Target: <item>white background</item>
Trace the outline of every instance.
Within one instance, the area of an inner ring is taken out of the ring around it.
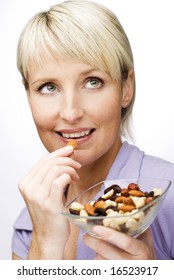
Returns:
[[[137,84],[137,95],[134,112],[133,119],[135,139],[135,144],[148,153],[164,158],[170,161],[174,162],[174,150],[173,146],[174,140],[173,110],[174,92],[174,43],[173,39],[174,33],[173,1],[167,0],[163,1],[157,0],[96,0],[96,2],[103,4],[113,10],[117,15],[125,29],[131,43],[134,55]],[[29,18],[37,12],[48,8],[52,5],[61,2],[58,0],[30,0],[26,1],[20,0],[0,0],[0,134],[0,228],[0,259],[11,259],[11,245],[12,227],[15,220],[24,205],[22,198],[18,190],[18,182],[28,171],[46,152],[39,139],[31,117],[24,89],[21,82],[21,78],[16,67],[16,52],[17,42],[22,29]]]

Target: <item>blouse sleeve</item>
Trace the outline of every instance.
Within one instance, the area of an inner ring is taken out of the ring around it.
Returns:
[[[17,219],[14,224],[14,228],[12,240],[12,252],[16,255],[22,259],[27,259],[28,253],[30,247],[32,234],[32,223],[27,209],[25,208],[24,208]]]

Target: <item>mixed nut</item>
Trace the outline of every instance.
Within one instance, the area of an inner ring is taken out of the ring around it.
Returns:
[[[148,204],[153,201],[162,194],[162,190],[159,188],[154,188],[149,192],[145,192],[141,190],[138,184],[134,183],[130,183],[126,188],[122,188],[118,185],[112,185],[105,189],[103,195],[96,200],[90,202],[85,204],[84,205],[78,202],[72,202],[68,211],[72,214],[82,216],[81,221],[88,223],[93,223],[102,225],[124,232],[137,230],[140,225],[145,217],[146,211],[141,210],[142,207]],[[93,219],[89,219],[89,217],[102,217],[102,219],[95,219],[95,222]]]
[[[68,142],[67,145],[68,146],[72,146],[73,148],[73,150],[75,150],[77,146],[77,142],[74,140],[72,140]]]

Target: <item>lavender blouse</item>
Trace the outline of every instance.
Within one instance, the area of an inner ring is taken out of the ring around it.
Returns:
[[[157,259],[164,260],[170,260],[174,259],[174,164],[153,156],[146,155],[135,146],[131,145],[126,142],[124,142],[111,168],[107,178],[111,180],[121,178],[160,178],[172,180],[172,184],[159,212],[155,220],[151,226],[151,230]],[[21,212],[14,225],[14,231],[12,241],[12,251],[18,256],[23,259],[27,259],[28,251],[30,246],[32,233],[32,223],[27,208],[24,208]],[[83,231],[81,231],[78,239],[77,248],[77,260],[92,260],[95,256],[95,252],[83,243]]]

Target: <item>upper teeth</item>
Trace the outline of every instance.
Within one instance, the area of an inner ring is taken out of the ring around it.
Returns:
[[[82,137],[86,135],[89,135],[90,131],[91,130],[86,130],[84,131],[72,133],[62,133],[62,136],[65,138],[77,138]]]

